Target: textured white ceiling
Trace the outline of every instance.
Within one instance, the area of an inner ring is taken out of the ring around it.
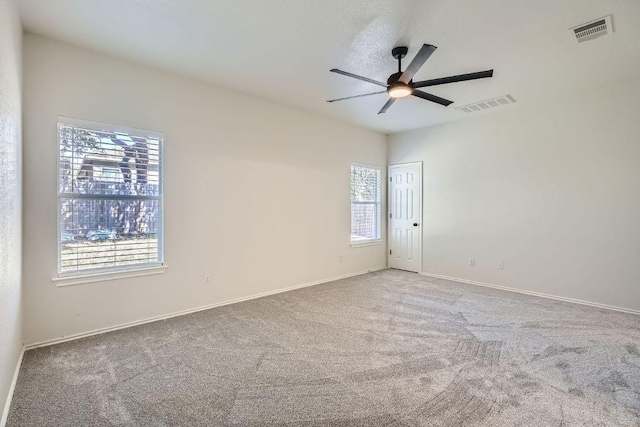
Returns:
[[[471,116],[457,113],[455,106],[507,94],[514,96],[519,102],[506,108],[516,108],[529,102],[554,101],[588,88],[615,83],[640,75],[640,1],[636,0],[430,0],[26,0],[18,0],[25,30],[219,85],[387,133],[418,128]],[[495,68],[494,78],[428,88],[432,93],[453,100],[454,104],[446,108],[414,97],[398,100],[384,116],[376,114],[386,101],[386,94],[328,104],[327,99],[377,91],[377,86],[331,73],[328,69],[337,68],[383,81],[398,68],[389,51],[396,45],[409,45],[408,62],[424,42],[439,47],[414,80],[420,80]],[[613,14],[615,34],[578,45],[568,28],[608,14]]]

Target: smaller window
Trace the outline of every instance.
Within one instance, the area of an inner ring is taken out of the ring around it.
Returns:
[[[351,244],[371,242],[380,239],[381,218],[381,170],[377,168],[353,165],[351,167]]]

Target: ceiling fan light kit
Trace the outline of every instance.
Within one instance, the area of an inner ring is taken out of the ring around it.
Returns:
[[[401,82],[395,82],[389,86],[387,90],[388,94],[391,98],[400,98],[408,96],[412,94],[413,90],[410,86]]]
[[[431,94],[418,89],[418,88],[492,77],[494,70],[489,70],[434,79],[416,82],[413,82],[413,78],[437,48],[434,45],[424,44],[404,72],[402,70],[402,59],[408,54],[408,48],[404,46],[396,47],[392,49],[392,55],[398,62],[398,72],[391,75],[388,79],[386,84],[376,80],[361,76],[337,69],[329,70],[332,72],[380,86],[385,87],[389,98],[378,114],[385,113],[390,106],[394,103],[396,99],[405,97],[412,95],[446,107],[454,102]],[[329,100],[326,102],[333,102],[385,93],[385,91],[378,91],[370,93]]]

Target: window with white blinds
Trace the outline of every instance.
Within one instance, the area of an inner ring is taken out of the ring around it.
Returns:
[[[351,243],[362,243],[380,239],[381,217],[381,170],[377,168],[368,167],[356,165],[351,165]]]
[[[58,117],[58,142],[59,146],[58,169],[58,274],[62,275],[162,265],[162,133],[131,129],[74,119]]]

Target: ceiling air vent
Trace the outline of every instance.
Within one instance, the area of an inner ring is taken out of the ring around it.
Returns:
[[[510,94],[474,103],[461,106],[455,109],[462,113],[467,114],[482,111],[501,106],[511,104],[517,102]]]
[[[612,24],[611,15],[606,16],[570,29],[574,34],[579,44],[580,43],[595,39],[601,36],[609,34],[613,32],[613,28]]]

